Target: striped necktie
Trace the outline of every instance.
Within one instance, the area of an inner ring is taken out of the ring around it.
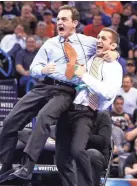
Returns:
[[[93,77],[99,80],[101,78],[99,73],[100,69],[103,64],[103,59],[98,57],[95,57],[93,60],[93,61],[90,68],[89,74]],[[93,109],[93,110],[97,110],[99,106],[99,98],[97,94],[93,92],[90,92],[89,90],[89,107]]]

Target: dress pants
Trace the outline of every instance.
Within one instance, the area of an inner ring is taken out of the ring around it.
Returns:
[[[67,85],[48,85],[43,82],[42,84],[42,82],[37,85],[36,85],[34,89],[27,93],[24,97],[20,99],[13,109],[9,114],[4,121],[4,123],[2,133],[0,137],[0,161],[4,164],[12,164],[13,157],[17,142],[18,138],[18,131],[22,130],[32,119],[33,117],[37,116],[36,129],[36,131],[31,138],[34,140],[31,146],[29,142],[27,146],[25,151],[32,155],[31,156],[32,160],[37,161],[39,153],[44,146],[45,142],[49,135],[50,131],[50,125],[52,125],[56,123],[62,112],[63,112],[68,109],[71,103],[72,103],[75,96],[75,89]],[[34,152],[31,154],[32,150]]]
[[[92,132],[93,128],[95,124],[95,120],[98,113],[94,111],[89,109],[87,110],[82,110],[81,111],[82,107],[83,106],[79,105],[81,108],[76,108],[69,110],[68,115],[66,112],[66,115],[64,119],[60,120],[60,122],[57,126],[56,143],[56,160],[57,166],[62,178],[63,186],[76,186],[74,185],[83,186],[92,186],[94,185],[93,180],[90,159],[86,150],[87,143]],[[72,165],[73,158],[75,160],[77,168],[78,176],[78,181],[74,176],[73,167],[69,167]],[[68,123],[63,125],[63,120],[66,118],[67,121],[68,119]]]
[[[100,186],[100,181],[103,170],[105,170],[105,159],[102,153],[95,149],[88,149],[87,152],[90,158],[91,168],[92,166],[92,172],[94,183],[95,186]]]

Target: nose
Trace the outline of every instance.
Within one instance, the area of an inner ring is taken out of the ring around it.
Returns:
[[[57,23],[58,25],[62,24],[62,19],[58,19]]]

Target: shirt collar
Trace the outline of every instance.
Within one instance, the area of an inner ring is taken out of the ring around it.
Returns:
[[[73,33],[72,35],[68,37],[68,40],[73,43],[73,42],[77,40],[76,33]],[[59,36],[59,42],[61,43],[65,42],[65,39],[63,37]]]

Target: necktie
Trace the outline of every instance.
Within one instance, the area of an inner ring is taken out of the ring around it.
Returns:
[[[77,56],[77,54],[72,46],[67,42],[65,42],[64,45],[64,50],[66,55],[69,60],[69,63],[68,61],[67,66],[65,74],[68,79],[72,79],[73,76],[75,71],[75,67]]]
[[[97,79],[100,79],[99,72],[99,70],[101,66],[103,63],[103,59],[98,57],[95,57],[91,65],[89,73],[90,75]],[[89,92],[89,107],[93,109],[93,110],[97,110],[99,106],[99,98],[97,94],[93,92]]]

